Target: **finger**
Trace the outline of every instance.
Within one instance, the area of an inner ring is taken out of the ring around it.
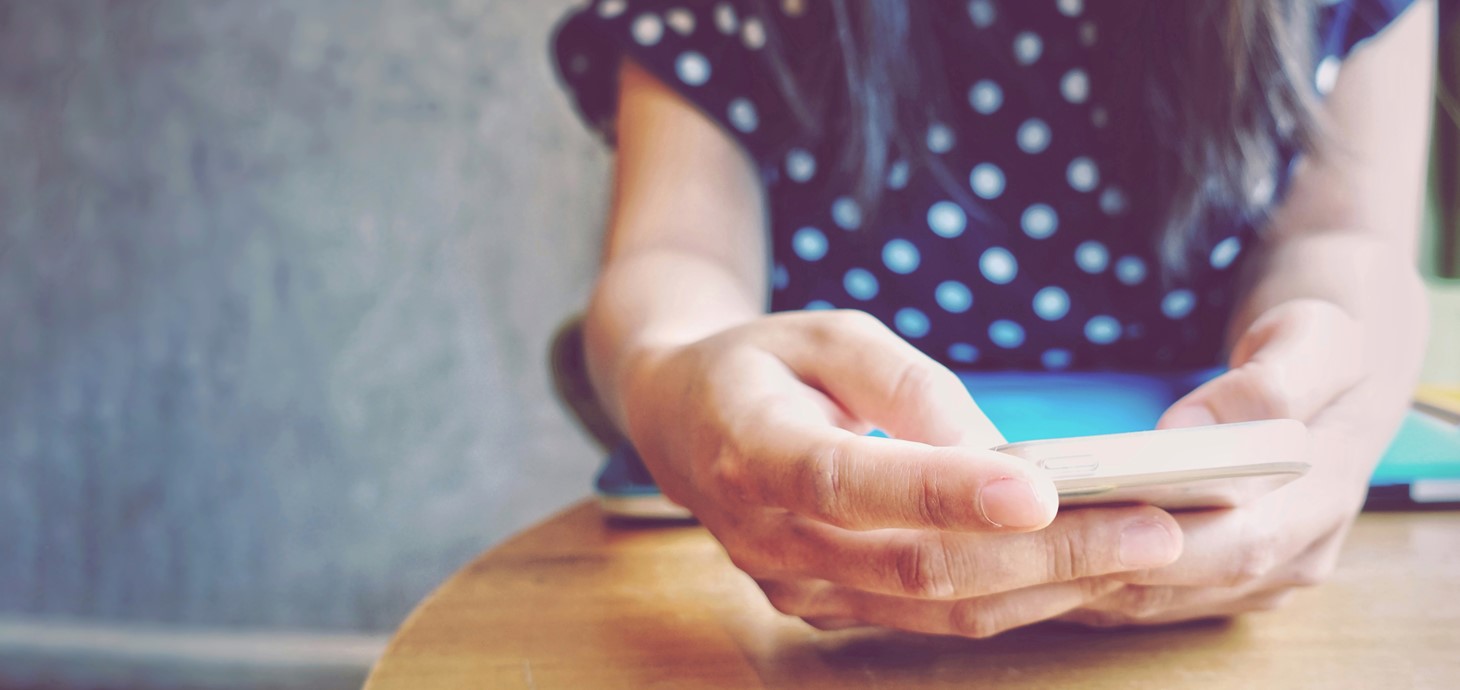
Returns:
[[[868,624],[920,633],[985,638],[1016,628],[1053,618],[1118,589],[1120,584],[1097,578],[1042,585],[996,595],[950,601],[929,601],[874,594],[841,588],[831,588],[823,591],[810,602],[817,610],[807,615],[813,618],[829,616],[862,621]]]
[[[962,531],[1028,530],[1043,527],[1053,519],[1059,502],[1052,482],[1047,476],[1016,458],[981,449],[961,447],[935,447],[910,441],[862,436],[826,425],[781,418],[774,406],[761,407],[745,420],[746,428],[731,435],[741,444],[716,463],[716,482],[748,501],[778,508],[847,529],[916,528]]]
[[[1336,538],[1335,529],[1317,526],[1317,518],[1309,517],[1304,507],[1285,502],[1282,519],[1273,518],[1270,511],[1260,512],[1247,509],[1217,510],[1176,514],[1175,518],[1184,537],[1183,553],[1174,563],[1161,568],[1111,575],[1130,584],[1199,587],[1242,587],[1269,581],[1297,563],[1303,563],[1327,553],[1319,548]]]
[[[1359,382],[1361,376],[1362,340],[1350,318],[1337,308],[1311,299],[1278,307],[1257,320],[1234,348],[1231,370],[1203,385],[1174,403],[1158,423],[1158,428],[1174,428],[1267,419],[1288,418],[1307,421]]]
[[[1147,505],[1071,511],[1060,515],[1048,528],[1029,533],[989,535],[920,530],[849,531],[789,514],[768,518],[753,530],[759,543],[772,545],[741,564],[754,576],[786,580],[813,578],[848,589],[917,599],[959,599],[989,595],[1055,582],[1064,582],[1169,564],[1180,555],[1182,538],[1174,519],[1164,511]]]
[[[799,378],[824,391],[855,416],[883,429],[893,437],[941,446],[956,445],[989,448],[1004,444],[1005,439],[976,404],[955,374],[899,337],[874,317],[862,312],[846,310],[833,312],[789,313],[780,318],[797,321],[799,328],[763,330],[768,349],[780,356]]]
[[[1132,585],[1120,589],[1064,615],[1061,619],[1097,627],[1108,627],[1128,625],[1157,625],[1211,618],[1223,618],[1254,612],[1275,610],[1290,601],[1294,588],[1284,586],[1258,589],[1232,588],[1145,587]]]

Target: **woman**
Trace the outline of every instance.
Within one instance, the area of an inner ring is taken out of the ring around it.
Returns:
[[[827,629],[865,624],[976,637],[1055,617],[1095,625],[1169,622],[1270,608],[1330,572],[1374,466],[1406,408],[1424,342],[1423,291],[1414,267],[1434,42],[1431,2],[1264,0],[985,0],[905,3],[886,0],[598,1],[569,17],[556,38],[558,65],[586,117],[616,141],[618,156],[604,265],[586,321],[587,359],[601,402],[634,442],[666,496],[690,508],[780,610]],[[1242,508],[1173,515],[1147,505],[1058,512],[1051,482],[990,449],[1003,440],[948,368],[1177,370],[1220,364],[1231,370],[1181,398],[1158,423],[1164,428],[1282,417],[1304,419],[1313,434],[1313,472]],[[863,436],[875,426],[894,438]]]

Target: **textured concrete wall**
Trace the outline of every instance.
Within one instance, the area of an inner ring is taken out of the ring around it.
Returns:
[[[574,120],[547,63],[546,36],[568,2],[555,0],[124,2],[21,2],[0,1],[0,613],[214,625],[389,630],[419,597],[472,554],[586,491],[596,459],[551,398],[542,360],[552,326],[582,302],[591,279],[605,192],[607,154]]]

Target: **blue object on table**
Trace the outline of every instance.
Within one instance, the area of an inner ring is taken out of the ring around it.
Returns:
[[[965,372],[958,374],[979,405],[1009,442],[1151,430],[1169,405],[1198,386],[1224,372],[1223,367],[1188,372],[1139,374],[1106,372]],[[1411,412],[1371,479],[1371,503],[1395,506],[1401,492],[1413,504],[1412,487],[1420,487],[1443,500],[1445,481],[1455,491],[1460,492],[1460,428],[1419,412]],[[625,444],[611,452],[595,484],[600,494],[621,497],[651,495],[658,490],[632,447]],[[1426,503],[1460,502],[1460,493],[1449,499]]]
[[[1223,367],[1166,374],[1140,374],[1105,372],[1048,373],[1040,372],[962,372],[959,376],[983,411],[1010,442],[1152,430],[1164,411],[1183,395],[1223,372]]]
[[[659,493],[657,486],[632,445],[628,443],[623,443],[611,450],[595,481],[595,489],[601,495],[623,498],[647,496]]]
[[[1460,507],[1460,426],[1419,411],[1412,410],[1405,419],[1395,439],[1371,477],[1366,509],[1410,509],[1424,507]]]

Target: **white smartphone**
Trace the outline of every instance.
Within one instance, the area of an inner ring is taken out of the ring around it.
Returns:
[[[1235,507],[1300,477],[1310,469],[1306,426],[1295,420],[1269,420],[1264,421],[1164,430],[1030,441],[1003,445],[993,450],[1028,460],[1051,475],[1059,494],[1061,507],[1126,503],[1145,503],[1168,509]]]

